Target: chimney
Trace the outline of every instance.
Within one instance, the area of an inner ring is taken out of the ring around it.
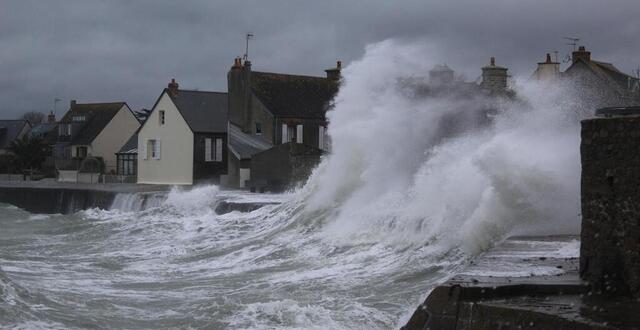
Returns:
[[[547,53],[545,62],[539,62],[537,70],[534,73],[533,77],[538,80],[551,80],[559,77],[560,70],[559,69],[559,63],[552,61],[550,53]]]
[[[240,57],[236,57],[234,60],[234,65],[233,63],[232,69],[238,69],[242,68],[242,61]]]
[[[572,54],[572,62],[574,63],[581,59],[587,62],[591,61],[590,55],[591,57],[591,53],[590,51],[586,51],[586,49],[584,46],[580,46],[578,50],[579,51],[574,51]]]
[[[179,85],[175,80],[176,79],[172,79],[170,83],[168,85],[168,89],[170,96],[172,96],[174,97],[178,95],[178,91]]]
[[[480,87],[491,92],[504,92],[507,88],[507,81],[508,75],[507,73],[508,69],[500,66],[496,66],[495,57],[490,57],[490,65],[482,68],[482,81]]]
[[[47,118],[47,123],[52,124],[54,124],[56,121],[55,115],[52,110]]]
[[[251,70],[251,61],[247,60],[244,61],[244,66],[243,66],[245,70],[250,72]]]
[[[341,64],[342,64],[340,60],[339,59],[336,63],[336,67],[334,68],[329,69],[325,70],[327,79],[338,81],[341,77]]]
[[[70,108],[74,108],[76,105],[76,100],[71,100],[70,103]]]

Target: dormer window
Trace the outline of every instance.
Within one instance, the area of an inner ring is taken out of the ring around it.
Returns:
[[[72,119],[73,122],[84,122],[86,119],[87,118],[83,115],[76,115],[78,116],[73,116]]]
[[[159,123],[160,125],[164,125],[165,123],[165,112],[164,110],[160,110],[159,113]]]

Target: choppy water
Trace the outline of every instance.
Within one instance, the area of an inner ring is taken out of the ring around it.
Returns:
[[[317,168],[306,185],[292,194],[274,196],[221,192],[214,185],[186,191],[174,190],[167,197],[120,195],[110,210],[89,210],[70,215],[34,215],[6,205],[0,206],[0,322],[4,327],[43,328],[76,328],[387,329],[403,324],[432,287],[462,267],[469,258],[514,233],[577,233],[579,228],[579,120],[586,108],[567,86],[524,83],[515,86],[519,97],[507,100],[462,93],[426,93],[426,72],[445,56],[432,46],[389,41],[367,47],[364,57],[343,70],[343,81],[332,112],[328,113],[332,151]],[[281,202],[247,213],[215,214],[216,204],[223,199],[251,201],[257,198]]]
[[[314,229],[322,225],[322,216],[299,218],[294,203],[271,205],[250,213],[214,214],[215,202],[221,198],[248,198],[241,195],[221,194],[214,185],[187,192],[173,191],[161,205],[138,211],[90,210],[70,215],[35,215],[5,204],[0,207],[0,324],[10,327],[81,328],[204,328],[387,328],[396,326],[399,320],[411,312],[428,287],[448,274],[463,257],[458,251],[440,251],[432,247],[395,247],[369,243],[331,244]],[[274,196],[270,199],[291,199],[291,196]]]

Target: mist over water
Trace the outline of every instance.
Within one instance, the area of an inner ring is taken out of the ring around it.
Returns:
[[[390,40],[368,47],[363,58],[344,69],[342,86],[329,115],[329,132],[333,147],[304,187],[284,195],[263,195],[221,190],[211,185],[187,190],[175,189],[165,195],[121,194],[110,210],[87,210],[71,215],[34,215],[5,204],[0,206],[0,326],[39,328],[214,328],[357,329],[392,328],[402,325],[431,288],[458,270],[477,253],[511,234],[577,233],[579,226],[579,113],[576,100],[564,86],[515,81],[516,99],[494,99],[463,92],[430,93],[426,73],[445,58],[436,47]],[[248,213],[217,214],[214,209],[222,201],[279,202]]]

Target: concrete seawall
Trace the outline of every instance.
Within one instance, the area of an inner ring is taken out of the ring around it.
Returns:
[[[42,213],[51,214],[56,213],[67,214],[90,208],[96,208],[109,209],[118,193],[156,192],[165,192],[170,188],[166,186],[150,186],[127,184],[108,184],[104,185],[92,184],[75,184],[51,182],[1,182],[0,187],[0,202],[11,204],[33,213]]]
[[[154,204],[152,199],[164,199],[172,186],[145,185],[131,184],[83,184],[48,182],[0,182],[0,203],[7,203],[33,213],[46,214],[68,214],[92,208],[111,209],[118,194],[137,195],[139,205]],[[215,210],[216,214],[223,214],[235,211],[244,212],[250,212],[266,205],[280,204],[274,201],[226,200],[223,195],[217,203]],[[126,211],[136,211],[134,208]]]

